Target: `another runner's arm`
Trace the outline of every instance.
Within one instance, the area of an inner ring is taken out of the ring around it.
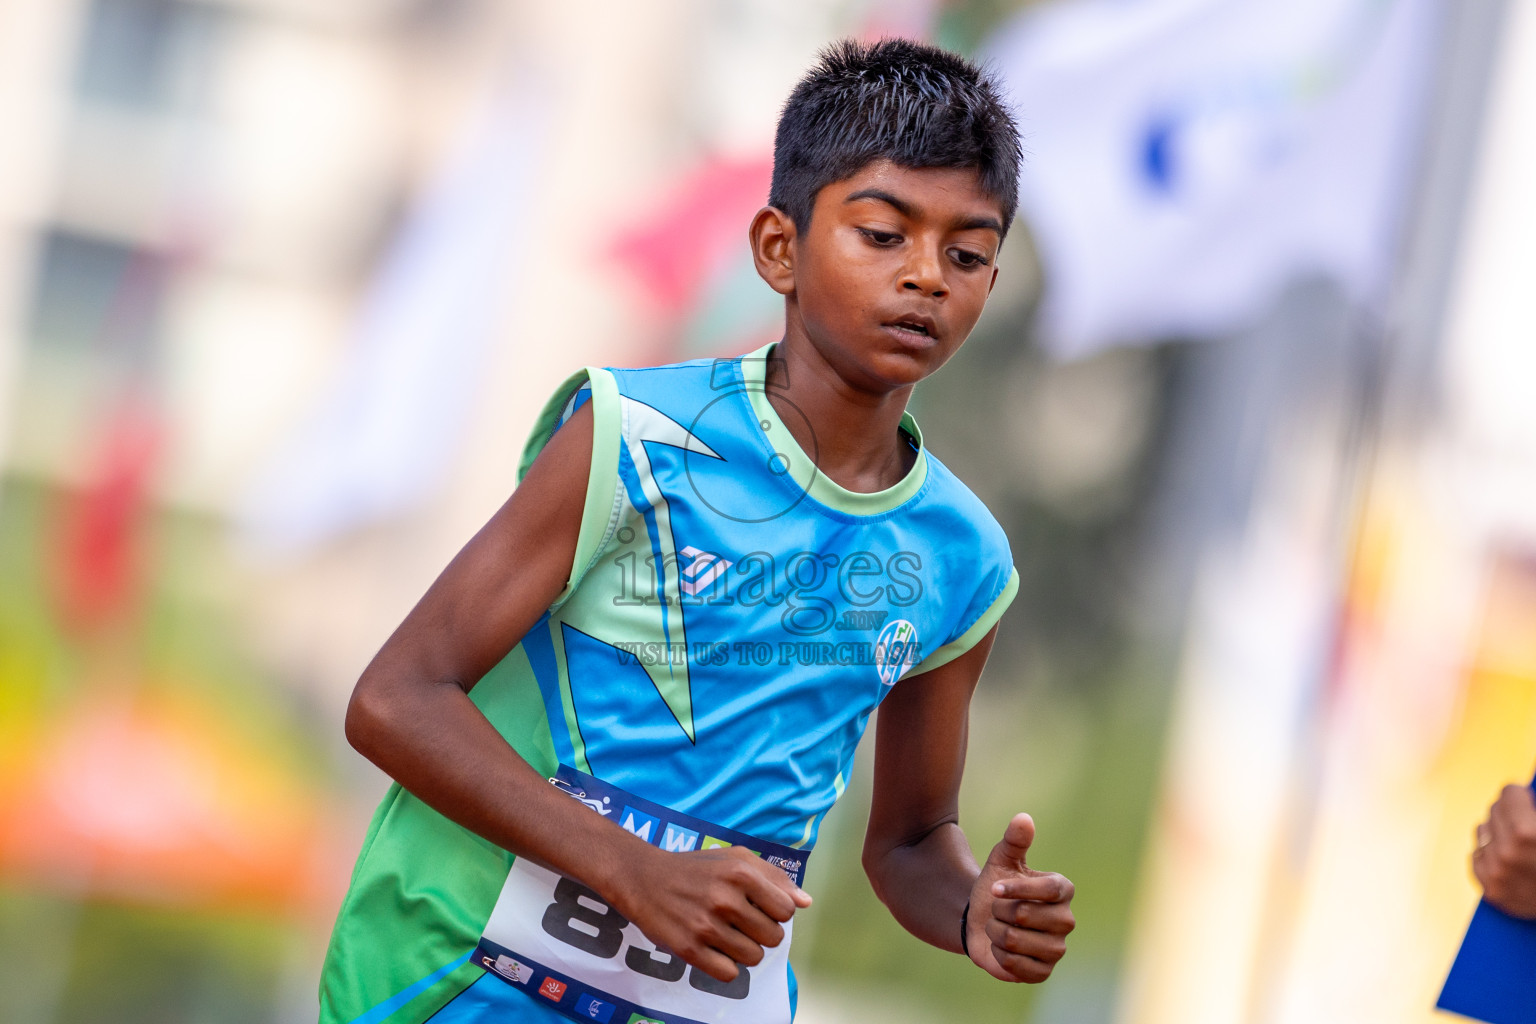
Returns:
[[[735,976],[734,962],[756,964],[763,945],[776,945],[783,935],[781,926],[807,898],[779,871],[748,856],[694,856],[687,864],[606,821],[552,786],[513,749],[469,699],[469,690],[519,642],[565,587],[574,558],[591,458],[593,421],[590,405],[584,405],[550,440],[512,496],[454,558],[365,669],[354,690],[346,717],[346,735],[354,747],[415,795],[447,817],[504,848],[578,880],[602,894],[655,941],[666,943],[691,963],[726,982]]]
[[[1029,815],[1017,814],[982,866],[978,865],[958,822],[958,798],[967,745],[969,703],[995,638],[995,626],[971,650],[943,666],[899,681],[880,706],[877,725],[873,797],[862,862],[877,894],[907,931],[937,947],[961,953],[961,918],[968,904],[968,953],[976,964],[1002,980],[1040,982],[1064,952],[1064,937],[1075,925],[1069,908],[1073,885],[1060,875],[1030,870],[1023,861],[1035,831]]]

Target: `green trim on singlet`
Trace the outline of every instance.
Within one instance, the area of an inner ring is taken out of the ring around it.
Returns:
[[[571,594],[611,539],[619,523],[623,495],[619,487],[619,454],[622,435],[620,399],[616,380],[608,370],[586,366],[569,377],[556,390],[537,418],[523,453],[518,474],[519,483],[553,435],[572,397],[585,384],[590,383],[592,392],[593,432],[591,460],[581,524],[571,570],[566,586],[550,606],[557,609]]]
[[[889,489],[867,493],[851,491],[836,483],[818,469],[815,462],[801,447],[787,428],[767,396],[765,380],[767,361],[773,346],[769,345],[742,357],[740,364],[746,391],[766,440],[774,451],[786,459],[790,478],[812,498],[826,506],[853,515],[879,515],[897,508],[915,495],[921,489],[927,478],[927,462],[920,429],[909,412],[903,412],[901,426],[917,443],[916,461],[904,477]]]
[[[987,609],[962,635],[935,650],[906,674],[912,676],[935,669],[958,658],[975,646],[998,621],[1017,595],[1020,581],[1017,569],[1013,568],[1002,591]]]
[[[449,820],[396,784],[391,786],[372,820],[333,934],[321,980],[320,1024],[345,1024],[388,1003],[389,1007],[377,1024],[424,1021],[484,973],[471,962],[451,967],[477,944],[513,861],[513,855]],[[520,644],[477,683],[469,697],[497,730],[533,768],[548,777],[559,768],[540,690]],[[374,842],[387,833],[391,840]]]
[[[588,366],[576,372],[558,386],[538,416],[522,455],[518,476],[520,482],[561,423],[573,398],[583,385],[590,384],[593,421],[592,453],[581,522],[567,584],[549,608],[552,612],[563,606],[612,540],[622,518],[626,497],[620,485],[619,462],[623,434],[621,402],[616,379],[608,370]],[[576,768],[591,774],[568,676],[559,624],[553,617],[548,623],[557,669],[562,712],[575,753]]]

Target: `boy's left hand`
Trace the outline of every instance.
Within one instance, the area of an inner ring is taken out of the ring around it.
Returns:
[[[1061,874],[1031,870],[1024,861],[1036,833],[1032,817],[1021,813],[1012,818],[1001,841],[992,849],[972,889],[967,921],[967,944],[971,960],[999,980],[1038,983],[1046,979],[1065,952],[1065,937],[1076,925],[1070,906],[1075,886]]]

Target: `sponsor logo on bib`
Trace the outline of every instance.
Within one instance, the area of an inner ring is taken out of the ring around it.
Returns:
[[[671,852],[689,852],[695,849],[699,839],[699,832],[686,829],[674,824],[668,823],[665,828],[660,845],[662,849]]]
[[[491,961],[489,957],[483,957],[482,962],[487,966],[492,968],[500,974],[517,983],[526,985],[533,975],[533,968],[507,956],[502,955],[497,957],[495,961]]]
[[[584,992],[579,996],[575,1005],[576,1013],[581,1017],[608,1024],[616,1008],[614,1004],[599,1000],[590,994]]]
[[[599,798],[589,796],[584,789],[576,787],[557,777],[552,777],[548,781],[561,790],[601,815],[607,816],[611,814],[610,798],[606,796]]]
[[[803,868],[803,860],[793,860],[777,855],[769,855],[766,859],[767,863],[779,868],[792,878]]]
[[[621,827],[649,843],[653,841],[653,837],[660,826],[660,822],[658,818],[636,810],[626,805],[623,810],[620,820]]]

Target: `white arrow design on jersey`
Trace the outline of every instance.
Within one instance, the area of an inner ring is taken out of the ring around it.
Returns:
[[[680,601],[681,584],[679,558],[673,533],[668,500],[655,481],[645,443],[658,443],[719,460],[721,456],[679,422],[652,406],[621,394],[623,436],[654,520],[656,534],[662,548],[655,560],[661,600],[654,606],[656,613],[654,642],[683,645],[675,649],[688,650]],[[680,662],[670,658],[645,666],[655,688],[691,742],[695,741],[695,732],[688,661],[685,656]],[[698,559],[693,548],[687,558],[690,564]]]

